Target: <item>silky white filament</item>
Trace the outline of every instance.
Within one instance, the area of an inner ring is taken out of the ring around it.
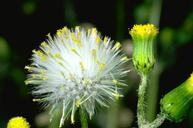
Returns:
[[[129,70],[122,65],[127,62],[128,58],[121,52],[121,44],[118,42],[115,43],[106,37],[102,38],[95,28],[89,29],[87,31],[78,27],[70,31],[66,26],[62,29],[58,30],[56,36],[52,37],[48,34],[48,39],[44,42],[41,43],[39,50],[33,50],[32,60],[32,64],[24,67],[29,71],[28,78],[25,82],[27,84],[33,85],[32,94],[36,97],[34,101],[42,102],[45,108],[51,108],[50,114],[53,115],[56,109],[62,106],[62,114],[60,123],[60,127],[62,126],[65,119],[70,116],[71,118],[71,122],[74,123],[74,116],[77,109],[79,108],[83,109],[88,113],[91,118],[95,112],[95,107],[98,103],[98,105],[108,107],[110,102],[122,96],[120,93],[120,85],[126,85],[121,79]]]

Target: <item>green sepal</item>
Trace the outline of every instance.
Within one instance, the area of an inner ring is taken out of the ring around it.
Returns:
[[[148,74],[153,68],[155,63],[154,50],[154,44],[153,39],[151,40],[147,40],[149,41],[143,40],[145,41],[141,40],[134,40],[135,44],[134,42],[133,57],[133,62],[135,69],[139,72],[144,74]]]

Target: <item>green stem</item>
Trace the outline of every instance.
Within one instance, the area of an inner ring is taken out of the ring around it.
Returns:
[[[147,99],[147,107],[148,105],[147,112],[147,120],[149,121],[153,121],[151,120],[155,119],[156,113],[158,95],[159,85],[159,79],[161,72],[162,74],[163,69],[163,65],[159,63],[158,62],[155,66],[155,70],[152,72],[151,76],[152,76],[150,80],[151,81],[151,85],[149,85],[147,93],[148,98]],[[162,0],[153,0],[152,2],[151,11],[149,19],[149,22],[154,24],[158,27],[160,23],[160,19],[162,4]]]
[[[155,24],[157,26],[159,26],[160,20],[161,11],[162,5],[162,0],[154,0],[152,1],[152,5],[151,8],[152,6],[149,19],[149,22]]]
[[[139,86],[138,95],[138,99],[137,112],[138,124],[139,128],[140,128],[144,127],[142,126],[146,124],[145,113],[145,103],[144,105],[145,98],[145,94],[147,86],[147,75],[143,74],[141,74],[141,82]]]
[[[80,109],[79,111],[81,123],[81,128],[88,128],[88,124],[86,115],[83,109]]]
[[[117,119],[119,107],[120,103],[117,101],[118,102],[114,102],[111,106],[108,111],[107,120],[108,123],[104,124],[107,125],[103,128],[117,128],[118,126],[118,117]]]
[[[137,110],[138,126],[140,128],[156,128],[158,127],[164,122],[165,118],[165,114],[162,113],[158,115],[156,119],[152,122],[151,123],[146,120],[146,116],[145,103],[145,95],[147,87],[148,77],[147,79],[148,75],[144,74],[140,74],[141,76],[141,82],[139,86],[138,95],[138,101]]]
[[[160,126],[162,126],[160,125],[164,122],[165,118],[165,114],[161,114],[163,113],[159,114],[155,120],[151,123],[150,124],[148,127],[149,128],[158,128]]]
[[[149,121],[153,121],[155,119],[157,111],[157,105],[159,85],[159,79],[161,72],[162,74],[163,69],[163,65],[159,63],[160,64],[156,63],[158,64],[155,64],[154,70],[152,71],[150,80],[151,82],[152,83],[148,86],[147,93],[147,119]]]

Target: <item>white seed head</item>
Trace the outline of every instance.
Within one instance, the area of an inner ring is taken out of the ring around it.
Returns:
[[[41,43],[39,50],[33,50],[32,60],[32,64],[24,67],[30,72],[28,75],[28,79],[24,82],[27,84],[31,84],[33,88],[32,93],[36,98],[34,101],[42,102],[45,108],[51,108],[50,114],[53,115],[56,109],[62,106],[62,115],[60,123],[60,127],[62,126],[65,119],[70,116],[71,118],[71,122],[74,123],[74,117],[75,113],[78,108],[84,109],[89,115],[91,118],[95,112],[96,105],[108,107],[109,103],[113,101],[122,96],[120,93],[120,85],[125,85],[121,79],[129,70],[122,65],[128,61],[128,59],[125,55],[121,53],[121,45],[118,41],[113,47],[113,42],[107,37],[102,38],[95,28],[89,29],[87,31],[78,27],[70,31],[67,27],[65,27],[57,31],[57,34],[52,38],[49,34],[47,40]]]

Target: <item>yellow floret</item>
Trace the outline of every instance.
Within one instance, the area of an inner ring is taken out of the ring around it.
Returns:
[[[152,24],[147,24],[143,25],[139,24],[141,25],[134,25],[134,27],[130,30],[129,34],[130,32],[131,36],[141,36],[139,37],[153,36],[157,35],[158,31],[156,27]]]
[[[116,42],[116,43],[113,48],[113,49],[118,50],[120,47],[121,49],[121,45],[122,46],[120,42]]]
[[[125,56],[121,58],[121,61],[128,61],[130,59],[126,56]]]
[[[69,30],[66,26],[61,29],[58,29],[56,34],[57,34],[58,37],[61,37],[61,35],[65,34],[70,31]]]
[[[84,70],[84,63],[82,62],[79,63],[81,71],[83,72]]]
[[[27,122],[25,118],[21,117],[13,117],[13,118],[9,120],[7,127],[8,128],[30,128],[30,126],[28,122]]]
[[[75,103],[76,107],[79,108],[81,104],[81,100],[79,99],[77,99]]]
[[[189,78],[190,83],[193,85],[193,73],[192,73]]]
[[[42,61],[45,61],[46,59],[46,55],[40,50],[34,50],[36,49],[32,50],[32,52],[38,56]]]

